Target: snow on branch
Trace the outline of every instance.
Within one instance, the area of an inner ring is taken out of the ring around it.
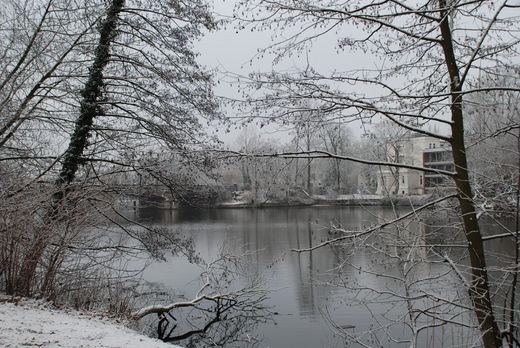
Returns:
[[[445,200],[456,197],[456,194],[451,194],[425,204],[415,209],[412,209],[410,212],[392,220],[388,221],[363,231],[353,231],[339,230],[348,234],[343,236],[328,240],[314,246],[310,248],[300,249],[292,249],[292,251],[301,252],[312,251],[344,240],[351,239],[366,235],[383,228],[396,223],[416,214],[418,212],[425,209],[435,205]]]
[[[266,157],[290,159],[308,159],[327,158],[336,159],[371,165],[386,166],[388,167],[403,168],[432,173],[453,177],[456,173],[449,171],[439,169],[415,166],[401,163],[367,160],[355,157],[339,155],[323,150],[316,150],[292,152],[257,153],[247,153],[230,150],[212,150],[213,152],[226,153],[233,156],[242,157],[258,157],[256,158]]]

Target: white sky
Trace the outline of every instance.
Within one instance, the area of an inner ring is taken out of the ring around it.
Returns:
[[[264,48],[273,42],[271,37],[272,33],[264,31],[235,30],[236,23],[231,23],[218,30],[208,33],[199,41],[195,43],[195,48],[200,54],[198,62],[210,69],[216,69],[222,72],[229,72],[241,75],[246,75],[254,71],[268,72],[273,70],[272,56],[267,56],[260,60],[254,58],[259,49]],[[335,35],[331,33],[330,37],[323,38],[313,45],[313,49],[305,56],[293,56],[276,65],[275,70],[292,70],[299,69],[303,70],[307,64],[307,59],[311,66],[319,71],[348,70],[363,67],[367,68],[367,58],[359,54],[353,54],[349,52],[343,52],[339,54],[330,54],[335,51],[336,39]],[[260,131],[264,138],[272,138],[279,142],[288,142],[290,137],[286,131],[280,130],[274,125],[262,127]],[[232,16],[235,0],[214,0],[214,11],[223,18],[228,18]],[[221,82],[215,86],[215,93],[219,96],[238,97],[238,91],[222,80],[222,75],[216,74],[216,79]],[[217,135],[229,146],[236,144],[236,139],[241,130],[234,127],[230,127],[231,133],[226,133],[224,128],[219,127]],[[357,130],[358,126],[351,126],[354,134],[362,132]],[[227,116],[235,116],[233,110],[227,110]],[[348,61],[348,66],[344,63]]]
[[[239,30],[235,28],[236,24],[232,22],[218,30],[207,34],[200,41],[195,43],[195,48],[200,54],[198,61],[203,65],[212,70],[225,71],[241,75],[246,75],[254,71],[269,72],[273,70],[304,70],[308,63],[317,71],[326,74],[332,71],[347,71],[365,69],[376,69],[385,63],[369,53],[355,52],[349,50],[337,51],[337,45],[338,33],[332,32],[314,41],[312,48],[305,56],[292,56],[273,67],[272,56],[266,56],[261,59],[253,59],[258,50],[266,47],[273,43],[272,32],[262,31]],[[231,18],[236,0],[214,0],[214,9],[217,14],[216,18]],[[222,75],[216,72],[216,80],[221,82],[216,85],[215,92],[218,96],[239,97],[237,90],[224,81]],[[261,132],[267,138],[271,137],[280,142],[288,142],[290,137],[286,131],[280,131],[273,125],[262,127]],[[237,137],[241,130],[234,127],[230,127],[231,133],[225,133],[225,128],[216,127],[220,139],[230,146],[235,145]],[[364,132],[360,124],[349,124],[352,133],[358,137]],[[227,117],[237,116],[235,110],[226,110]],[[362,90],[366,94],[372,94],[377,93],[373,87],[369,90]],[[349,27],[349,36],[355,35],[354,29]],[[287,32],[277,34],[289,35],[291,29],[287,29]],[[448,130],[441,130],[443,133]],[[280,36],[276,40],[280,40]]]

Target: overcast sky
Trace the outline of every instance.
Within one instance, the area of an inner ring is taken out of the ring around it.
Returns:
[[[273,43],[273,32],[262,31],[240,30],[236,28],[237,23],[232,22],[217,30],[209,33],[195,44],[195,49],[200,53],[199,62],[208,68],[217,70],[215,77],[222,83],[216,84],[215,93],[220,96],[233,97],[239,97],[236,88],[230,87],[221,73],[227,71],[235,74],[246,75],[254,71],[268,72],[273,70],[304,70],[308,64],[320,73],[327,74],[334,70],[342,72],[365,69],[379,69],[383,65],[388,64],[383,57],[374,57],[370,53],[354,52],[348,50],[342,51],[337,49],[337,39],[347,29],[349,36],[356,35],[356,29],[349,27],[338,28],[339,33],[332,32],[314,41],[312,47],[304,56],[292,56],[273,67],[272,56],[266,56],[260,60],[254,58],[258,50],[266,47]],[[214,0],[214,9],[217,19],[231,19],[236,0]],[[289,137],[287,131],[279,131],[275,126],[267,126],[260,131],[267,137],[275,138],[281,142],[289,142]],[[225,129],[218,127],[218,136],[229,145],[236,143],[236,139],[241,130],[233,127],[228,135]],[[353,135],[360,137],[364,130],[359,123],[349,124]],[[370,95],[376,93],[374,87],[366,90],[360,90],[359,86],[355,86],[355,92],[361,92]],[[234,110],[226,109],[226,114],[231,117],[240,116]],[[290,36],[290,31],[278,33],[278,38]],[[407,83],[404,79],[401,83]]]
[[[218,30],[209,33],[194,45],[196,50],[200,52],[199,62],[208,68],[243,75],[256,71],[273,71],[272,57],[267,56],[260,60],[254,58],[259,49],[265,48],[272,43],[272,33],[247,30],[236,30],[236,23],[231,22]],[[277,70],[303,70],[308,63],[319,71],[327,72],[333,70],[348,70],[356,68],[367,67],[367,59],[360,54],[353,54],[347,51],[337,55],[330,52],[336,52],[336,37],[331,35],[314,44],[312,49],[307,55],[298,57],[294,56],[283,61],[273,68]],[[234,0],[214,0],[214,9],[217,14],[217,18],[229,18],[233,15]],[[238,97],[237,90],[226,83],[222,74],[216,73],[216,77],[221,83],[217,84],[215,89],[216,95],[230,97]],[[275,138],[279,141],[284,142],[288,141],[288,133],[284,131],[278,131],[277,127],[271,126],[262,128],[261,132],[268,138]],[[233,145],[236,141],[237,136],[241,130],[232,126],[230,134],[220,127],[218,131],[219,137],[229,145]],[[226,110],[227,115],[232,117],[237,116],[233,110]],[[362,131],[357,129],[358,125],[353,127],[354,134]],[[348,61],[348,67],[344,63]],[[288,33],[278,33],[284,35]]]

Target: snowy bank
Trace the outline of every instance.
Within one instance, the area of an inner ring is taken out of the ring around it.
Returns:
[[[111,319],[75,311],[58,309],[41,301],[27,299],[11,298],[0,295],[0,347],[55,347],[138,348],[173,348],[178,347],[140,334]]]

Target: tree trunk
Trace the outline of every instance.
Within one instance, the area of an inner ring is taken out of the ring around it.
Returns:
[[[515,310],[516,304],[516,291],[518,279],[518,265],[520,257],[519,248],[520,217],[520,146],[520,127],[517,134],[517,179],[515,197],[515,223],[514,242],[515,248],[514,261],[515,267],[513,271],[513,275],[511,285],[511,295],[509,309],[509,326],[508,330],[511,338],[514,337],[517,329],[516,324]],[[513,348],[513,340],[510,338],[509,344],[510,348]]]
[[[335,160],[336,168],[336,181],[337,191],[339,195],[341,192],[341,173],[340,160],[338,159]],[[337,153],[336,151],[335,153]]]
[[[395,167],[395,173],[394,177],[395,187],[394,195],[396,196],[399,195],[400,185],[400,167]],[[394,145],[395,163],[399,163],[400,153],[399,143],[395,144]]]
[[[116,33],[118,16],[124,4],[124,0],[113,0],[107,12],[107,16],[103,22],[93,64],[90,70],[88,78],[81,95],[80,114],[76,122],[75,130],[71,138],[70,143],[65,155],[60,174],[56,181],[56,185],[59,192],[55,195],[55,199],[48,214],[47,226],[51,226],[55,221],[65,196],[63,186],[69,184],[74,178],[81,162],[81,157],[87,145],[87,139],[92,129],[93,119],[101,114],[101,109],[98,104],[103,84],[103,69],[109,61],[109,49]],[[38,265],[53,236],[53,228],[49,227],[36,236],[24,258],[16,284],[16,293],[25,296],[31,295],[32,283]]]
[[[311,163],[312,159],[308,157],[307,162],[307,188],[308,194],[312,194],[311,189],[312,191],[311,182]],[[307,126],[306,143],[306,149],[308,153],[310,150],[310,131],[308,127]]]
[[[441,43],[450,79],[452,130],[452,137],[451,142],[456,175],[454,177],[464,226],[464,230],[468,243],[468,250],[471,264],[472,276],[471,286],[468,290],[472,300],[482,335],[484,347],[489,348],[502,347],[501,336],[494,315],[490,297],[489,284],[482,237],[474,206],[472,189],[469,181],[469,177],[464,139],[464,129],[461,90],[459,71],[454,52],[446,0],[439,0],[439,6],[442,10],[440,14],[442,19],[440,25],[442,39]]]
[[[82,162],[81,157],[87,145],[87,139],[91,133],[94,118],[102,114],[101,108],[99,105],[99,99],[102,93],[103,81],[103,69],[108,64],[110,56],[110,45],[116,36],[118,15],[121,11],[124,4],[124,0],[112,0],[109,8],[107,12],[107,16],[101,28],[99,41],[95,53],[95,58],[92,66],[90,69],[88,79],[81,94],[82,98],[80,106],[80,114],[76,122],[75,129],[64,157],[62,168],[56,183],[59,188],[64,184],[69,184],[75,177],[78,167]]]

